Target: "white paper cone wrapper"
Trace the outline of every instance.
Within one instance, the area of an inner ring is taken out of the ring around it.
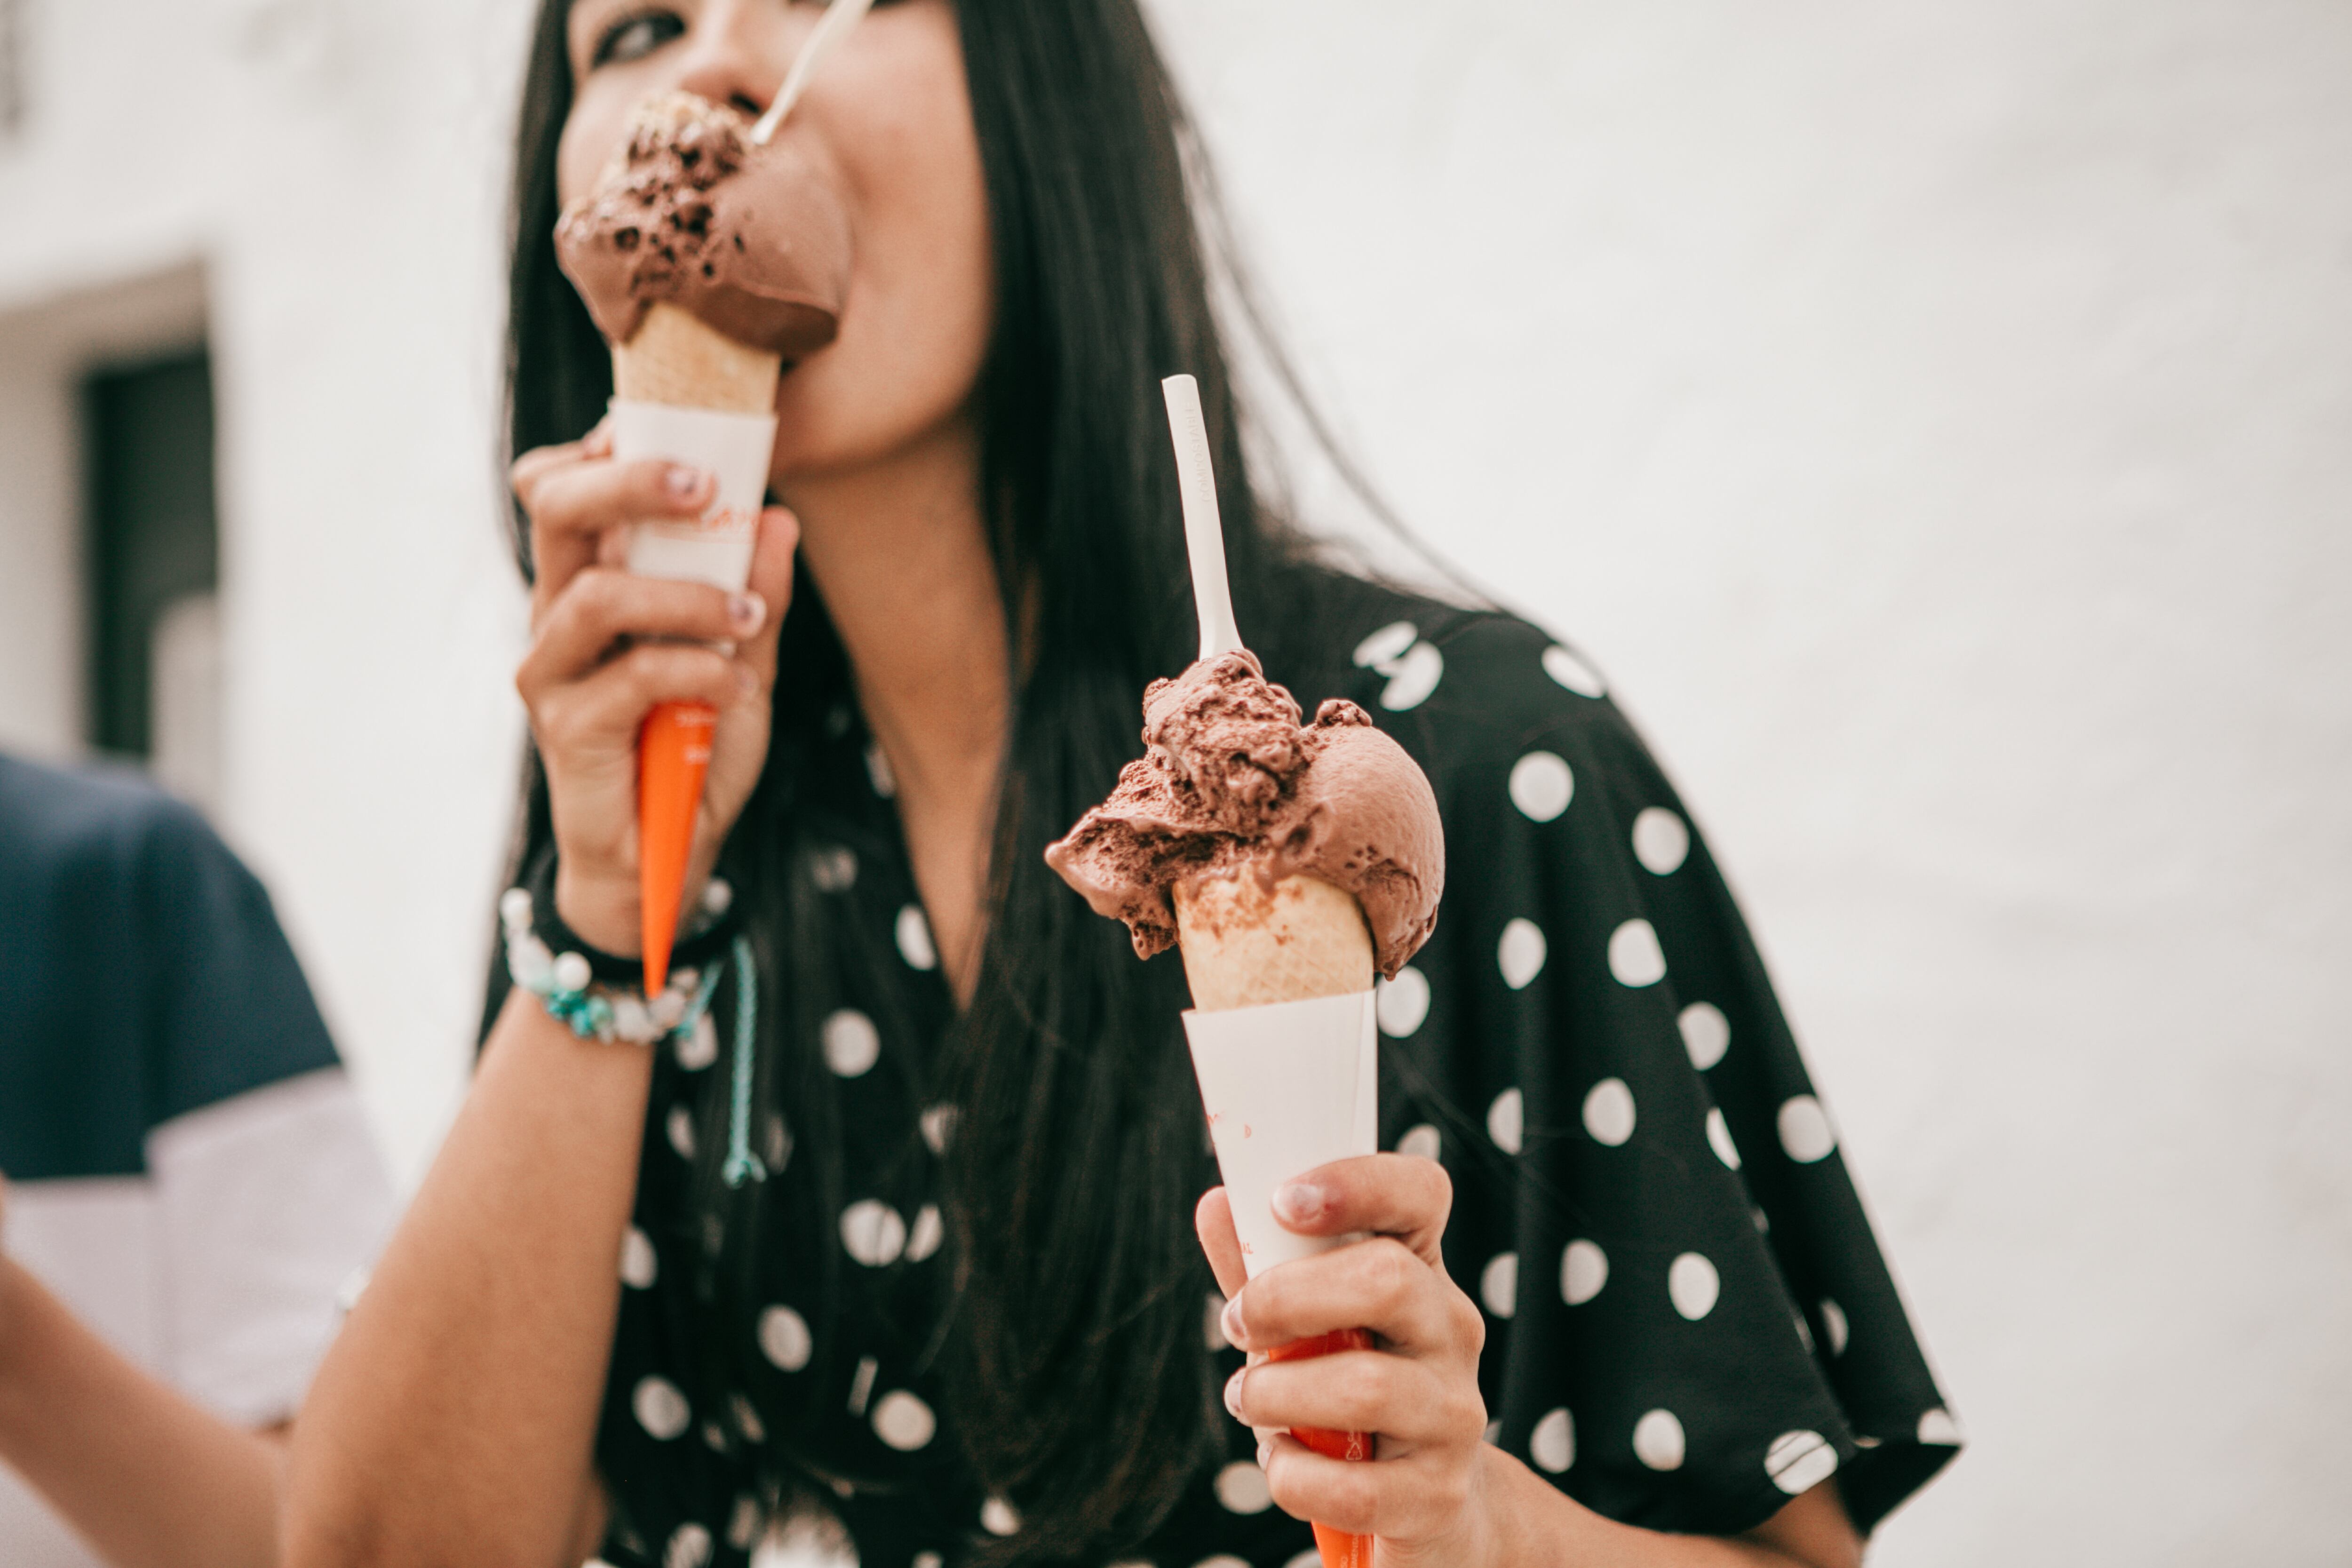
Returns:
[[[1185,1012],[1183,1017],[1216,1153],[1249,1275],[1358,1239],[1354,1237],[1306,1237],[1286,1230],[1274,1216],[1269,1202],[1277,1186],[1324,1163],[1376,1152],[1378,1068],[1373,992],[1228,1010]]]
[[[698,521],[635,524],[628,549],[627,568],[637,574],[704,583],[735,593],[746,586],[767,479],[776,426],[775,416],[614,399],[610,405],[615,457],[623,460],[655,457],[692,465],[715,475],[718,489],[712,504]]]

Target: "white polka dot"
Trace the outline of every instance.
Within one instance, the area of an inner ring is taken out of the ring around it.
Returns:
[[[667,1542],[663,1555],[663,1568],[705,1568],[712,1556],[713,1542],[709,1531],[703,1525],[689,1522],[679,1526]]]
[[[854,1079],[871,1069],[878,1059],[881,1046],[877,1028],[867,1015],[856,1009],[844,1008],[828,1015],[821,1027],[822,1047],[828,1066],[836,1076]]]
[[[1777,1487],[1790,1496],[1801,1495],[1831,1477],[1839,1467],[1836,1448],[1819,1434],[1807,1429],[1781,1434],[1769,1447],[1764,1466]]]
[[[632,1409],[640,1425],[656,1439],[667,1442],[685,1432],[691,1419],[691,1407],[685,1394],[674,1384],[659,1376],[647,1376],[637,1383],[632,1393]]]
[[[1520,1090],[1515,1088],[1504,1091],[1493,1101],[1486,1120],[1490,1138],[1499,1150],[1507,1154],[1517,1154],[1521,1151],[1523,1137],[1524,1100]]]
[[[906,1248],[907,1228],[903,1217],[891,1206],[877,1199],[863,1199],[847,1206],[840,1217],[840,1230],[845,1247],[855,1259],[867,1267],[880,1267],[896,1261]]]
[[[766,1125],[765,1150],[767,1172],[772,1176],[782,1172],[789,1161],[793,1146],[790,1130],[780,1114],[770,1118]]]
[[[1574,779],[1568,763],[1551,752],[1536,751],[1520,757],[1509,774],[1508,792],[1512,802],[1524,816],[1538,823],[1550,822],[1564,813],[1573,797]]]
[[[1725,1166],[1735,1171],[1740,1168],[1740,1158],[1728,1129],[1727,1121],[1719,1107],[1709,1110],[1706,1122],[1706,1135],[1713,1151]]]
[[[1562,688],[1573,693],[1591,699],[1599,699],[1606,693],[1605,683],[1598,672],[1580,658],[1565,647],[1555,645],[1547,648],[1541,658],[1541,666],[1547,675]]]
[[[1608,944],[1608,961],[1612,974],[1619,983],[1631,988],[1643,988],[1664,979],[1667,967],[1653,925],[1645,920],[1635,919],[1623,922],[1614,931]]]
[[[1695,1322],[1707,1316],[1717,1303],[1720,1290],[1719,1274],[1715,1266],[1703,1255],[1688,1251],[1677,1257],[1670,1267],[1668,1279],[1669,1297],[1678,1315]]]
[[[1271,1506],[1272,1500],[1266,1478],[1257,1464],[1250,1459],[1226,1464],[1217,1473],[1214,1483],[1215,1492],[1222,1506],[1229,1512],[1246,1515],[1262,1512]]]
[[[1021,1516],[1009,1501],[1001,1497],[992,1496],[983,1504],[981,1514],[982,1526],[990,1533],[1001,1537],[1013,1535],[1022,1528]]]
[[[1917,1441],[1922,1445],[1957,1447],[1963,1441],[1956,1420],[1944,1408],[1938,1407],[1926,1412],[1919,1420],[1916,1435]]]
[[[902,1389],[886,1394],[873,1407],[871,1425],[882,1442],[899,1452],[913,1452],[929,1444],[936,1431],[937,1422],[931,1408],[917,1395]]]
[[[1417,627],[1410,621],[1399,621],[1383,626],[1366,637],[1353,650],[1351,660],[1359,668],[1369,668],[1387,662],[1403,654],[1418,638]]]
[[[622,1282],[635,1289],[649,1289],[656,1281],[658,1272],[658,1256],[652,1241],[639,1227],[631,1225],[625,1232],[620,1255],[619,1272]]]
[[[1531,921],[1520,917],[1508,922],[1502,932],[1497,950],[1498,964],[1506,984],[1515,990],[1526,988],[1542,970],[1547,953],[1547,943],[1542,931]]]
[[[1817,1163],[1834,1150],[1835,1137],[1822,1106],[1813,1096],[1796,1096],[1784,1102],[1778,1114],[1777,1124],[1782,1146],[1790,1159],[1801,1163]]]
[[[895,934],[898,946],[906,963],[917,971],[929,971],[936,967],[938,960],[930,929],[923,910],[915,903],[903,906],[897,918]]]
[[[1609,1078],[1596,1084],[1584,1100],[1581,1118],[1586,1131],[1596,1142],[1610,1147],[1622,1146],[1631,1137],[1636,1124],[1636,1108],[1631,1090],[1622,1079]]]
[[[1400,1140],[1396,1147],[1397,1153],[1435,1161],[1440,1158],[1442,1144],[1440,1132],[1433,1124],[1423,1123],[1411,1128]]]
[[[1319,1550],[1312,1548],[1298,1554],[1284,1564],[1284,1568],[1322,1568],[1322,1560]]]
[[[1491,1259],[1481,1273],[1480,1296],[1489,1313],[1500,1319],[1510,1319],[1515,1315],[1517,1291],[1518,1258],[1517,1252],[1504,1252]]]
[[[1811,1356],[1815,1351],[1815,1342],[1811,1329],[1801,1311],[1792,1312],[1793,1326],[1805,1353]]]
[[[1690,1060],[1696,1068],[1704,1072],[1717,1064],[1726,1054],[1730,1037],[1730,1026],[1725,1015],[1712,1004],[1698,1001],[1684,1008],[1678,1016],[1678,1026]]]
[[[715,1022],[707,1011],[698,1017],[693,1027],[676,1040],[674,1050],[679,1067],[686,1071],[698,1071],[710,1066],[718,1058],[719,1043]]]
[[[909,1568],[944,1568],[944,1558],[940,1553],[934,1552],[925,1552],[916,1554]]]
[[[1691,838],[1685,820],[1669,809],[1653,806],[1638,814],[1632,827],[1632,844],[1638,861],[1654,875],[1665,876],[1678,869],[1685,861]]]
[[[895,776],[886,755],[878,743],[869,743],[866,752],[866,762],[872,787],[878,796],[887,799],[894,797],[896,793]]]
[[[853,851],[845,847],[835,846],[814,850],[809,858],[811,879],[819,890],[827,893],[839,893],[848,890],[855,883],[858,868],[857,858]]]
[[[731,1395],[730,1407],[737,1428],[746,1441],[756,1445],[765,1442],[764,1424],[756,1409],[743,1394],[739,1393]]]
[[[1222,1553],[1202,1560],[1192,1568],[1252,1568],[1246,1560],[1228,1554]],[[1320,1562],[1319,1553],[1315,1556],[1316,1563]]]
[[[665,1125],[667,1142],[681,1159],[690,1160],[694,1157],[696,1146],[696,1134],[693,1118],[689,1109],[683,1104],[673,1106],[666,1117]]]
[[[933,1255],[943,1241],[943,1226],[940,1212],[935,1205],[925,1205],[919,1210],[907,1244],[906,1256],[910,1262],[920,1262]]]
[[[763,1310],[758,1325],[758,1338],[763,1355],[781,1370],[793,1373],[803,1369],[812,1358],[813,1340],[805,1321],[793,1307],[775,1304]]]
[[[1229,1301],[1220,1293],[1213,1291],[1208,1294],[1204,1306],[1203,1340],[1208,1350],[1213,1352],[1230,1349],[1230,1342],[1223,1329],[1223,1317]]]
[[[1408,966],[1401,970],[1393,980],[1382,979],[1376,984],[1375,1011],[1381,1031],[1388,1036],[1400,1038],[1410,1037],[1423,1024],[1430,1006],[1431,990],[1427,979],[1417,969]]]
[[[1653,1409],[1640,1418],[1634,1428],[1633,1444],[1637,1458],[1650,1469],[1670,1471],[1679,1468],[1685,1458],[1685,1436],[1680,1422],[1672,1413],[1664,1409]]]
[[[1570,1305],[1580,1305],[1593,1299],[1604,1288],[1609,1273],[1609,1264],[1604,1251],[1591,1240],[1580,1238],[1570,1243],[1563,1250],[1560,1276],[1560,1288],[1563,1300]]]
[[[764,1520],[757,1499],[744,1494],[738,1497],[731,1513],[728,1532],[729,1542],[739,1550],[749,1551],[758,1541]]]
[[[1849,1324],[1843,1307],[1833,1299],[1823,1298],[1818,1306],[1830,1354],[1834,1358],[1842,1355],[1849,1338]]]
[[[1382,673],[1391,675],[1379,700],[1381,708],[1391,711],[1405,711],[1421,705],[1436,689],[1444,677],[1444,662],[1441,651],[1432,644],[1419,642],[1394,662],[1382,668]]]
[[[1574,1458],[1573,1419],[1565,1407],[1552,1410],[1539,1420],[1533,1430],[1530,1440],[1530,1456],[1539,1468],[1552,1474],[1559,1474],[1571,1468]]]
[[[942,1104],[930,1107],[920,1112],[921,1136],[935,1156],[943,1156],[957,1114],[955,1106]]]

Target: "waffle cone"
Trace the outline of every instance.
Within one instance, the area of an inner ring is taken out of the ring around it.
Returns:
[[[635,335],[613,350],[615,395],[623,400],[732,412],[768,414],[773,411],[782,361],[779,355],[737,342],[678,306],[657,301],[650,307]]]
[[[1181,951],[1195,1005],[1208,1012],[1361,993],[1372,986],[1373,952],[1370,933],[1353,896],[1318,879],[1295,875],[1268,885],[1247,874],[1177,884],[1174,894]]]
[[[1318,879],[1295,875],[1268,885],[1247,874],[1178,884],[1174,890],[1180,947],[1197,1010],[1213,1012],[1362,994],[1372,986],[1374,948],[1355,897]],[[1375,1541],[1316,1522],[1313,1529],[1323,1568],[1371,1568]],[[1292,1434],[1318,1454],[1344,1459],[1370,1459],[1375,1450],[1370,1434],[1298,1427]],[[1370,1348],[1370,1335],[1358,1329],[1297,1343],[1273,1352],[1276,1360],[1312,1357],[1338,1351]]]

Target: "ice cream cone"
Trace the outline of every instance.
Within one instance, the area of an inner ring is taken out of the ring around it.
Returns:
[[[1173,893],[1182,959],[1196,1006],[1215,1011],[1365,992],[1372,985],[1373,953],[1370,934],[1354,897],[1321,879],[1297,874],[1267,885],[1256,877],[1245,874],[1177,884]]]
[[[1327,1082],[1305,1089],[1307,1098],[1345,1098],[1349,1133],[1329,1125],[1321,1131],[1339,1143],[1368,1142],[1376,1065],[1360,1006],[1352,1019],[1344,1005],[1303,1010],[1284,1004],[1365,997],[1371,988],[1373,954],[1370,932],[1355,898],[1318,879],[1295,875],[1269,884],[1244,874],[1178,883],[1172,890],[1180,948],[1197,1009],[1205,1014],[1272,1007],[1268,1021],[1280,1020],[1271,1049],[1305,1047],[1331,1053],[1308,1068],[1310,1075],[1350,1077],[1352,1083]],[[1287,1108],[1273,1103],[1260,1116],[1267,1125],[1220,1130],[1213,1105],[1213,1133],[1234,1202],[1263,1203],[1267,1194],[1236,1195],[1236,1176],[1262,1161],[1241,1155],[1234,1136],[1250,1143],[1290,1131],[1272,1124]],[[1325,1568],[1371,1568],[1373,1541],[1317,1522],[1312,1526]],[[1362,1461],[1374,1457],[1370,1434],[1299,1427],[1291,1434],[1313,1451],[1329,1458]],[[1270,1359],[1291,1360],[1372,1347],[1368,1331],[1344,1330],[1277,1348]],[[1214,1023],[1192,1029],[1204,1090],[1223,1100],[1226,1087],[1209,1088],[1214,1070],[1202,1054]],[[1244,1243],[1245,1266],[1252,1275],[1276,1261],[1261,1235]],[[1302,1173],[1285,1170],[1273,1179]]]
[[[781,356],[740,343],[676,305],[656,301],[631,339],[613,349],[616,415],[626,408],[639,416],[616,420],[616,447],[624,457],[663,456],[719,469],[719,490],[709,511],[691,524],[640,527],[631,550],[631,569],[650,574],[691,577],[737,591],[743,586],[764,477]],[[646,990],[651,995],[665,986],[717,716],[707,703],[670,702],[655,706],[639,734],[639,792],[641,939]],[[721,416],[706,433],[690,419],[660,420],[663,429],[648,431],[647,409]],[[698,448],[705,433],[714,437],[710,450]]]
[[[613,350],[615,395],[623,400],[760,415],[772,413],[782,361],[778,354],[741,344],[676,305],[658,300],[651,305],[635,335]]]

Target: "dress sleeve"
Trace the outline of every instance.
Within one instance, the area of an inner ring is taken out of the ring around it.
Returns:
[[[1487,620],[1444,640],[1445,698],[1420,725],[1447,822],[1449,881],[1436,941],[1381,998],[1395,1078],[1390,1131],[1406,1148],[1440,1149],[1458,1188],[1446,1248],[1449,1268],[1489,1314],[1482,1381],[1496,1440],[1590,1508],[1625,1522],[1669,1531],[1736,1534],[1833,1476],[1854,1523],[1865,1531],[1950,1458],[1959,1442],[1810,1079],[1730,894],[1683,805],[1586,662],[1522,624]]]

